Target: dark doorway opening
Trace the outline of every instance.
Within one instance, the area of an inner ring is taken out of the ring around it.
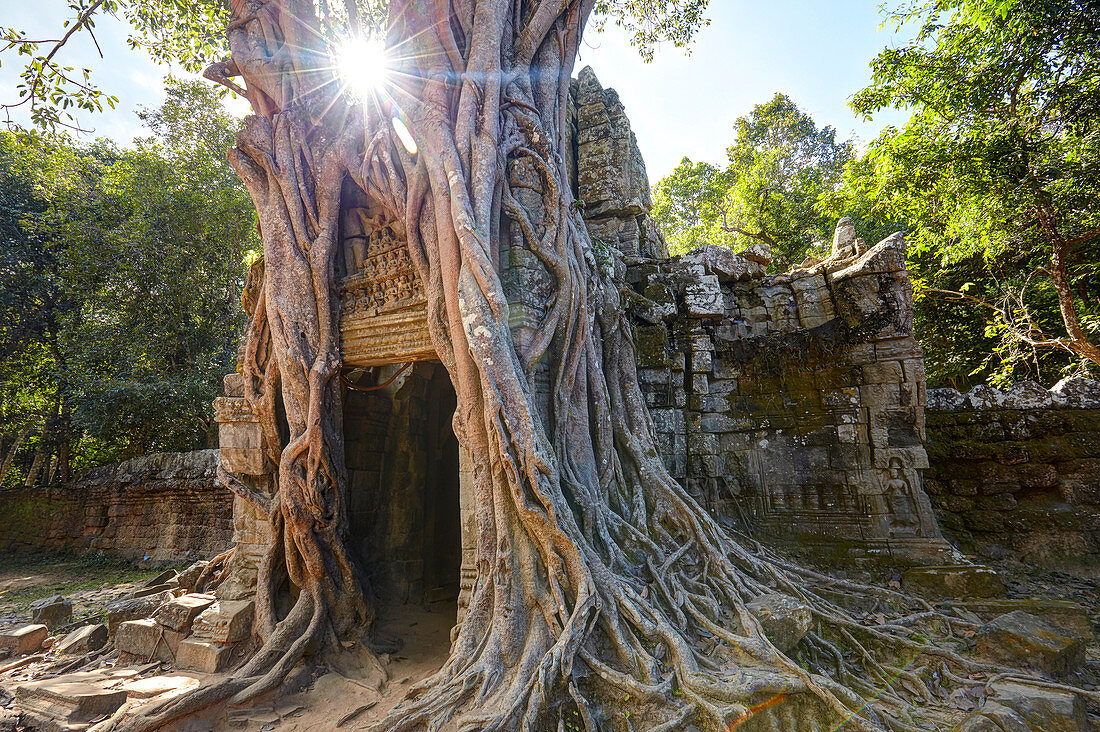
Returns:
[[[348,387],[345,393],[344,426],[352,540],[370,584],[378,609],[417,605],[429,611],[446,613],[452,626],[456,618],[461,552],[458,445],[451,423],[456,406],[455,393],[443,365],[425,361],[403,371],[388,386],[368,392]],[[401,366],[396,364],[349,375],[349,381],[363,389],[386,382]]]

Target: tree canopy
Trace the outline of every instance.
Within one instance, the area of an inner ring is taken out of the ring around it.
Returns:
[[[5,448],[10,452],[17,437],[24,433],[9,480],[47,477],[29,474],[35,456],[55,456],[78,467],[147,452],[205,446],[212,435],[211,401],[234,361],[243,318],[239,303],[245,258],[256,245],[253,207],[221,152],[231,143],[236,122],[221,109],[219,94],[200,82],[169,81],[164,106],[141,113],[152,134],[125,151],[103,142],[81,147],[62,137],[7,133],[0,135],[0,196],[4,197],[2,289],[0,339]]]
[[[910,120],[901,130],[887,130],[871,147],[866,158],[848,169],[843,190],[831,210],[863,212],[864,218],[904,222],[913,249],[918,291],[935,311],[964,305],[982,314],[976,316],[997,349],[997,360],[987,364],[1007,378],[1017,371],[1035,373],[1049,359],[1048,378],[1066,367],[1100,364],[1100,299],[1100,74],[1100,17],[1093,3],[1077,0],[1036,3],[969,1],[921,3],[892,15],[900,25],[920,28],[910,45],[883,51],[872,63],[872,83],[853,98],[853,108],[867,115],[888,106],[913,110]]]
[[[728,164],[723,170],[706,162],[694,163],[686,159],[670,174],[656,184],[654,191],[654,217],[661,226],[673,252],[682,253],[706,242],[742,249],[761,243],[772,250],[777,266],[782,270],[800,262],[809,252],[821,253],[836,220],[814,208],[820,196],[838,186],[844,166],[854,156],[850,142],[837,142],[835,129],[828,126],[821,128],[786,95],[777,93],[769,102],[755,106],[751,113],[734,121],[735,140],[727,150]]]

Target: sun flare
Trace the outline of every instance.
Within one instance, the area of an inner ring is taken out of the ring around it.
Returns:
[[[382,89],[387,80],[389,72],[389,61],[384,44],[379,39],[356,37],[347,40],[338,48],[335,60],[337,69],[345,88],[359,99],[365,99]]]

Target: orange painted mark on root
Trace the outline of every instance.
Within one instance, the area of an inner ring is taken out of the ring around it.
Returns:
[[[749,708],[744,715],[737,720],[728,728],[728,732],[732,732],[753,716],[761,712],[786,700],[786,694],[780,693],[770,699]]]

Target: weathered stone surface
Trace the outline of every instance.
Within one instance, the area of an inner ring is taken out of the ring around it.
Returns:
[[[749,603],[747,607],[761,624],[767,637],[777,648],[785,653],[792,652],[809,631],[812,618],[811,607],[791,596],[782,594],[772,594],[763,596]]]
[[[33,602],[30,606],[32,623],[44,624],[50,628],[55,629],[70,622],[72,618],[73,607],[71,601],[59,595],[50,597]]]
[[[166,585],[175,587],[179,585],[179,573],[171,568],[162,572],[158,575],[150,579],[143,584],[143,587],[148,588]]]
[[[195,639],[210,641],[222,644],[231,644],[246,640],[250,635],[254,612],[254,603],[250,601],[219,600],[211,605],[196,617],[192,625],[192,632]]]
[[[742,278],[740,266],[752,265],[762,271],[766,251],[738,254],[708,246],[669,260],[630,259],[624,279],[640,297],[679,305],[675,315],[656,322],[633,311],[642,389],[654,419],[660,450],[670,471],[701,504],[733,521],[748,520],[752,529],[838,556],[944,561],[951,556],[922,487],[922,472],[928,464],[924,446],[925,375],[921,351],[912,333],[912,287],[905,269],[905,242],[894,235],[867,250],[841,230],[838,245],[847,255],[780,275]]]
[[[1057,565],[1064,562],[1086,562],[1100,560],[1100,409],[1069,407],[1052,390],[1046,398],[1035,384],[1009,386],[1000,405],[975,409],[968,405],[945,408],[942,402],[930,400],[926,416],[930,467],[924,482],[945,533],[966,550],[996,559],[1012,556],[1033,564]]]
[[[195,584],[199,577],[207,566],[208,562],[204,560],[200,560],[190,565],[179,574],[178,579],[179,587],[184,589],[190,591],[195,589]]]
[[[153,617],[156,622],[170,630],[181,632],[189,630],[194,619],[215,602],[215,596],[206,594],[186,594],[170,601],[159,609]]]
[[[1063,675],[1076,670],[1084,663],[1085,640],[1069,631],[1022,611],[1015,611],[998,617],[981,628],[976,637],[976,649],[983,656],[1012,665],[1028,665],[1056,675]]]
[[[217,450],[207,450],[188,453],[160,453],[90,470],[73,483],[29,490],[6,491],[0,499],[0,550],[70,549],[78,553],[101,552],[134,559],[175,560],[188,555],[211,556],[229,548],[232,531],[231,493],[216,481]]]
[[[902,573],[902,586],[908,591],[935,598],[953,598],[968,599],[1001,597],[1005,592],[1005,586],[995,571],[988,567],[967,565],[949,565],[912,568]]]
[[[1011,385],[1006,391],[1003,406],[1012,409],[1040,409],[1054,406],[1055,398],[1052,392],[1033,381],[1023,381]]]
[[[141,587],[129,594],[130,599],[139,599],[149,597],[159,596],[165,593],[171,593],[177,589],[177,585],[173,583],[169,584],[156,585],[149,587]]]
[[[1066,378],[1058,382],[1051,390],[1052,394],[1066,406],[1081,409],[1100,409],[1100,382],[1090,379],[1078,377],[1074,378]]]
[[[928,390],[927,397],[927,408],[931,410],[948,411],[962,408],[965,404],[965,397],[953,388],[938,388]]]
[[[174,598],[169,591],[165,590],[159,593],[139,598],[125,599],[113,602],[106,606],[105,611],[109,635],[113,637],[122,622],[150,617],[163,605]]]
[[[228,664],[233,646],[203,640],[189,639],[180,643],[176,658],[176,666],[181,669],[197,671],[204,673],[215,673],[225,670]]]
[[[28,654],[39,650],[49,634],[47,626],[43,624],[27,624],[6,632],[0,635],[0,648],[15,654]]]
[[[585,67],[571,86],[571,131],[576,143],[576,157],[570,161],[576,180],[577,195],[590,233],[596,245],[610,247],[627,256],[668,257],[666,246],[649,213],[652,206],[648,175],[628,119],[616,91],[602,88],[591,67]],[[534,176],[527,176],[537,186]]]
[[[185,638],[186,634],[170,630],[150,619],[121,622],[115,637],[115,644],[119,651],[142,660],[156,658],[170,662],[175,659],[180,642]]]
[[[1048,732],[1088,732],[1091,728],[1088,722],[1086,706],[1082,698],[1072,693],[1042,688],[1013,681],[1002,681],[992,685],[986,706],[990,707],[990,702],[1011,710],[1027,725],[1024,729]]]
[[[125,691],[129,699],[144,699],[158,697],[162,700],[173,697],[195,688],[201,684],[200,680],[185,675],[165,675],[131,680],[121,685],[121,689]]]
[[[1058,600],[1023,598],[1002,599],[986,599],[952,603],[953,606],[975,614],[982,621],[990,620],[1005,614],[1020,610],[1040,618],[1052,624],[1069,630],[1073,634],[1089,640],[1094,636],[1087,609],[1078,603]]]
[[[83,654],[98,650],[108,643],[108,627],[103,624],[86,625],[71,632],[58,642],[55,649],[60,655]]]
[[[54,732],[66,732],[84,729],[91,723],[113,713],[126,701],[127,692],[112,686],[132,675],[134,671],[112,670],[69,674],[56,678],[23,683],[15,688],[16,703],[24,713],[29,728]]]

